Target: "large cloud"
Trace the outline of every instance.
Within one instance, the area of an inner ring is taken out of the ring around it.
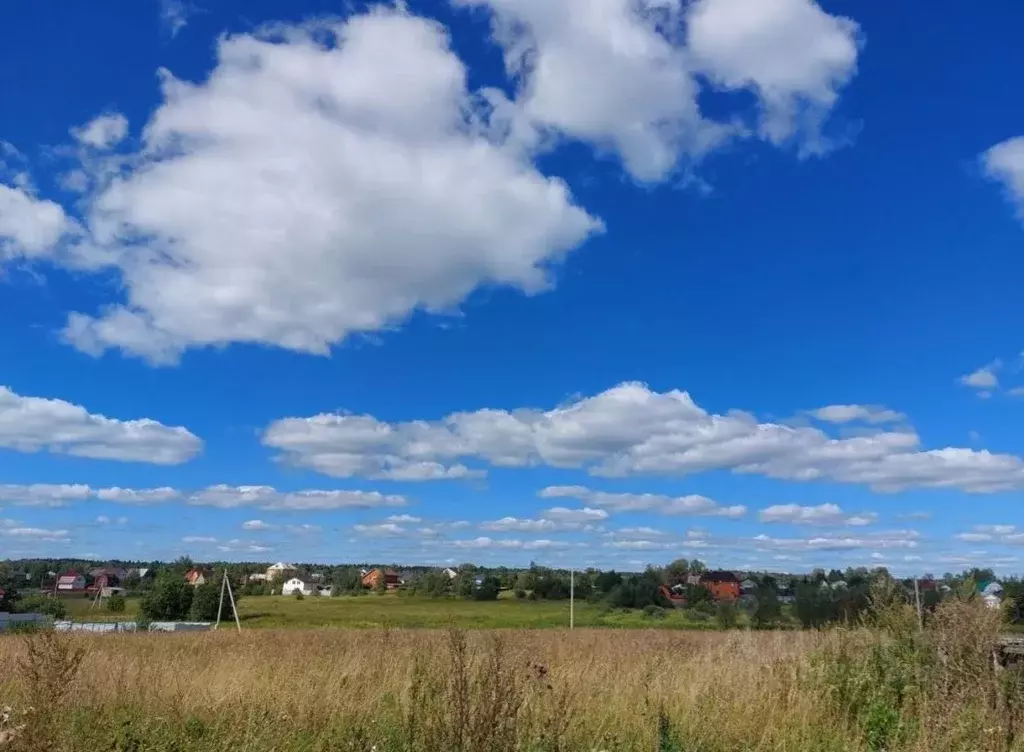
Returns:
[[[203,445],[201,440],[183,427],[169,427],[151,419],[121,420],[90,413],[84,407],[61,400],[22,396],[0,385],[0,447],[23,452],[47,451],[82,457],[172,465],[186,462],[199,453]]]
[[[827,14],[812,0],[698,0],[690,6],[687,42],[700,70],[719,85],[731,89],[751,88],[757,93],[763,110],[760,126],[760,133],[771,142],[782,143],[798,135],[805,152],[820,152],[828,145],[821,138],[821,124],[838,99],[840,89],[849,81],[856,69],[859,28],[852,20]]]
[[[539,174],[519,144],[506,143],[489,128],[488,111],[467,88],[467,70],[449,48],[444,27],[397,10],[379,10],[341,22],[277,29],[274,36],[239,35],[219,41],[217,67],[204,83],[188,83],[163,73],[163,102],[144,130],[144,150],[127,158],[125,170],[93,195],[88,217],[92,241],[82,262],[119,268],[128,300],[95,314],[73,314],[64,333],[67,340],[91,354],[115,347],[157,362],[173,362],[185,348],[251,341],[321,355],[353,333],[379,331],[419,310],[449,311],[481,284],[510,285],[531,294],[549,287],[548,267],[603,226],[574,204],[565,183]]]
[[[562,468],[582,468],[597,476],[659,475],[680,476],[711,470],[728,470],[790,480],[826,480],[867,485],[890,492],[913,487],[954,488],[979,494],[1024,487],[1024,462],[1019,457],[961,448],[922,450],[919,437],[908,429],[882,431],[838,439],[818,428],[764,422],[737,410],[724,415],[705,412],[685,391],[654,392],[641,383],[625,383],[593,397],[582,398],[549,410],[522,408],[514,410],[487,409],[453,414],[439,420],[389,424],[366,415],[328,414],[274,421],[264,432],[263,443],[280,451],[287,462],[339,477],[389,477],[410,465],[429,464],[437,469],[431,477],[443,477],[448,470],[458,469],[457,475],[469,472],[460,460],[471,459],[503,467],[545,465]]]
[[[680,0],[453,0],[456,5],[489,7],[494,13],[495,38],[504,49],[506,69],[522,83],[514,107],[520,131],[529,126],[564,134],[618,152],[631,175],[645,181],[660,180],[673,170],[683,155],[698,157],[744,128],[731,120],[716,122],[700,112],[698,74],[708,77],[717,88],[754,91],[762,110],[757,129],[763,137],[778,144],[798,135],[805,151],[822,151],[820,129],[841,88],[854,73],[858,54],[858,27],[854,22],[825,13],[813,0],[701,0],[688,4]]]

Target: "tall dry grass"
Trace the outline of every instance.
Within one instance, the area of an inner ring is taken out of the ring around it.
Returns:
[[[1014,672],[994,671],[988,647],[998,628],[989,613],[969,603],[941,609],[926,633],[918,633],[911,614],[894,607],[868,629],[826,633],[772,632],[670,633],[655,631],[387,631],[367,632],[325,631],[62,637],[64,650],[86,649],[80,669],[62,684],[60,700],[65,712],[51,716],[47,750],[170,750],[475,752],[629,750],[692,752],[966,751],[1005,752],[1024,749],[1017,730],[1022,716]],[[50,691],[30,671],[12,668],[27,661],[33,644],[18,637],[0,639],[0,703],[19,713]],[[27,730],[0,749],[22,752],[34,724],[30,713]]]

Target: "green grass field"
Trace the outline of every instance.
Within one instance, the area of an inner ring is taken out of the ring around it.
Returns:
[[[563,628],[569,626],[569,605],[567,601],[529,601],[503,597],[493,602],[478,602],[460,599],[433,599],[389,593],[385,595],[346,596],[333,598],[307,598],[300,600],[287,596],[263,596],[244,598],[240,601],[239,612],[244,628],[314,628],[333,627],[356,628],[442,628],[451,625],[472,629],[507,628]],[[647,628],[688,629],[713,627],[714,621],[697,622],[682,611],[668,611],[662,619],[649,617],[640,612],[609,611],[600,606],[577,601],[575,607],[575,625],[581,627]],[[70,618],[79,621],[108,621],[131,620],[137,615],[138,599],[129,599],[124,614],[112,614],[102,607],[91,609],[88,599],[65,599]]]

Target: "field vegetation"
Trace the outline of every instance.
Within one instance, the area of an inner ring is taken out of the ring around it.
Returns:
[[[591,630],[259,630],[183,635],[66,636],[49,632],[0,638],[0,706],[10,706],[0,724],[2,752],[170,751],[323,752],[330,750],[420,752],[655,750],[659,752],[1011,752],[1024,749],[1024,691],[1017,669],[996,669],[990,650],[1001,629],[1000,612],[987,609],[975,598],[950,598],[938,606],[923,628],[901,592],[880,586],[873,590],[870,613],[861,624],[819,631],[726,630],[716,631]],[[386,598],[352,599],[380,606]]]

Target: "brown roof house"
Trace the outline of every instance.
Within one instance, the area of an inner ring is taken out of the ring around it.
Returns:
[[[398,587],[399,583],[399,576],[394,570],[390,569],[375,568],[366,573],[361,580],[363,587],[373,589],[379,587],[379,583],[382,578],[387,589],[394,589]]]

